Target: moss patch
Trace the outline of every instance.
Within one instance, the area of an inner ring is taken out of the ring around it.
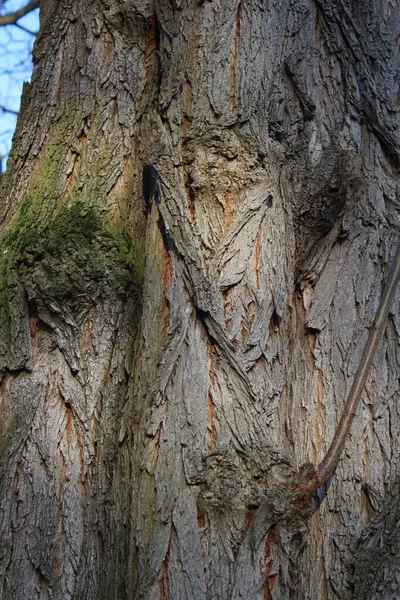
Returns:
[[[0,334],[7,346],[11,341],[13,328],[11,310],[12,296],[15,292],[17,279],[23,280],[28,287],[30,296],[49,306],[68,300],[70,310],[84,315],[86,307],[95,304],[100,297],[125,295],[129,290],[138,296],[143,283],[144,271],[144,252],[139,249],[127,231],[121,228],[116,230],[106,226],[98,211],[80,202],[74,204],[63,208],[45,224],[32,226],[32,217],[30,205],[23,206],[12,228],[5,237],[1,245],[0,278]]]
[[[37,168],[25,196],[25,200],[14,219],[0,246],[0,356],[18,334],[18,321],[24,308],[24,287],[31,298],[40,300],[39,304],[49,306],[66,299],[71,305],[71,311],[75,310],[83,314],[88,304],[93,305],[100,296],[127,293],[128,289],[136,293],[141,288],[144,276],[144,239],[130,231],[123,222],[113,223],[108,215],[108,193],[111,177],[115,176],[115,165],[118,161],[118,151],[108,144],[96,144],[96,148],[86,141],[82,133],[84,117],[78,110],[65,110],[63,118],[49,131],[49,141],[37,163]],[[72,178],[68,170],[75,157]]]
[[[34,224],[32,205],[28,202],[22,206],[17,219],[12,229],[4,238],[2,246],[4,251],[10,251],[19,256],[20,261],[25,254],[30,254],[38,257],[46,253],[59,255],[69,250],[72,246],[76,246],[82,243],[90,243],[94,237],[101,229],[100,219],[95,213],[93,209],[86,209],[82,203],[78,203],[60,212],[45,225]]]
[[[0,260],[0,334],[1,338],[0,343],[0,347],[9,343],[11,334],[10,327],[10,300],[9,296],[12,277],[11,277],[13,262],[13,254],[3,250]]]

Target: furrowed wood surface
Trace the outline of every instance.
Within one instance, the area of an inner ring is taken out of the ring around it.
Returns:
[[[399,12],[391,1],[341,2],[334,0],[209,1],[81,0],[74,2],[43,0],[32,84],[26,86],[8,173],[3,178],[0,212],[1,253],[0,320],[0,599],[173,600],[392,598],[398,593],[399,547],[392,532],[399,507],[399,292],[396,296],[342,458],[331,481],[317,492],[317,501],[293,510],[299,468],[309,461],[318,466],[332,440],[379,302],[399,231],[397,71]],[[149,167],[155,179],[153,198],[143,198],[143,169]],[[390,561],[381,545],[391,546]]]
[[[397,288],[400,275],[400,245],[398,242],[392,266],[387,278],[376,314],[370,327],[369,332],[351,388],[343,409],[342,414],[333,438],[323,459],[315,469],[311,468],[309,474],[300,481],[296,491],[305,500],[320,488],[333,474],[342,455],[358,406],[361,396],[365,388],[366,381],[371,369],[372,363],[375,357],[378,345],[381,340],[383,332],[386,326],[387,316]]]

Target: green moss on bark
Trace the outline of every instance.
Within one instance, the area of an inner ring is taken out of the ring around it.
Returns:
[[[45,224],[32,227],[32,217],[29,206],[23,206],[13,227],[5,237],[1,246],[2,259],[0,265],[0,326],[4,341],[10,343],[12,336],[12,325],[10,311],[10,300],[15,284],[15,275],[23,270],[25,279],[30,276],[44,301],[71,299],[76,295],[96,296],[100,293],[124,292],[130,287],[136,294],[140,291],[143,282],[144,266],[143,253],[136,247],[132,237],[123,229],[112,230],[104,225],[100,215],[95,209],[86,207],[83,203],[79,202],[64,208]]]
[[[0,334],[2,337],[0,345],[8,345],[11,336],[10,325],[10,301],[9,297],[11,280],[11,271],[13,263],[13,253],[7,251],[9,250],[2,250],[2,256],[0,260]]]
[[[38,176],[34,177],[27,191],[24,202],[3,239],[0,248],[0,334],[8,347],[13,337],[13,317],[10,308],[17,282],[23,273],[24,282],[32,281],[36,292],[40,295],[44,303],[83,295],[87,296],[126,292],[129,288],[137,293],[142,285],[144,274],[144,240],[131,234],[124,222],[113,223],[108,215],[107,192],[109,185],[106,175],[106,166],[112,149],[105,147],[92,148],[79,142],[83,119],[79,111],[66,111],[64,116],[51,133],[49,143],[38,164]],[[71,163],[71,149],[76,153],[75,179],[66,190],[65,165]]]

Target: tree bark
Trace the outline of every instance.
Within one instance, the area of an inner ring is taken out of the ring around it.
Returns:
[[[320,464],[333,438],[377,308],[396,244],[399,226],[398,12],[391,0],[342,1],[338,0],[214,0],[210,1],[118,0],[41,1],[41,32],[35,46],[33,81],[25,89],[10,163],[2,184],[0,294],[0,599],[171,600],[394,598],[400,593],[400,548],[395,533],[399,511],[399,296],[398,292],[342,457],[333,477],[307,502],[296,504],[296,489],[307,471],[306,463]]]

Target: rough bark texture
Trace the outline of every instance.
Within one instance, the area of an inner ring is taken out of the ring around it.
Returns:
[[[342,459],[330,484],[319,490],[313,504],[292,509],[300,465],[320,462],[333,436],[376,309],[399,229],[398,12],[392,0],[214,0],[210,1],[86,0],[41,0],[42,26],[36,48],[33,83],[26,87],[10,166],[1,190],[0,347],[0,599],[112,599],[171,600],[400,598],[400,547],[398,541],[400,443],[399,382],[399,293],[396,298]]]

